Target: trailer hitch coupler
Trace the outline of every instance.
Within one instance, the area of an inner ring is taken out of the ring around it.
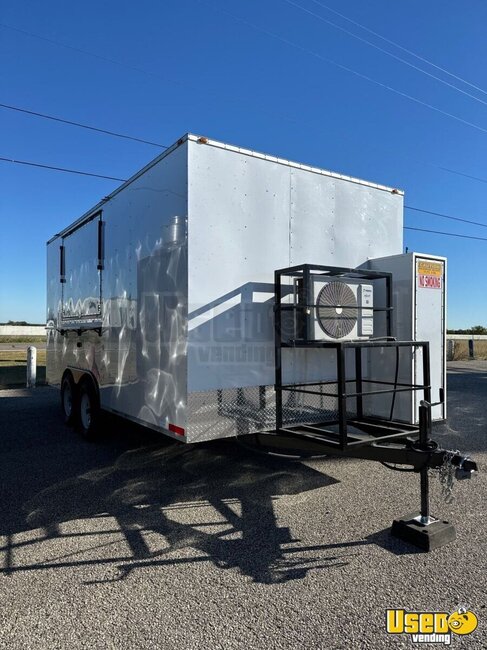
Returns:
[[[467,456],[462,458],[459,464],[455,470],[455,476],[456,480],[460,480],[471,479],[473,474],[477,471],[477,467],[475,463]]]

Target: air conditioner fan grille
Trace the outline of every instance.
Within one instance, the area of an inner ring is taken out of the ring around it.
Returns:
[[[358,312],[357,300],[352,289],[346,283],[335,281],[324,286],[320,291],[317,297],[317,305],[316,310],[318,323],[322,330],[330,337],[335,339],[339,339],[344,337],[351,333],[357,322],[357,310]]]

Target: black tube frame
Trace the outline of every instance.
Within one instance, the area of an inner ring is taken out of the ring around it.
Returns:
[[[315,436],[319,435],[325,445],[344,452],[351,447],[364,446],[380,441],[420,434],[420,427],[382,418],[363,418],[363,398],[370,395],[422,390],[425,402],[431,402],[431,386],[429,352],[429,343],[425,341],[396,341],[392,335],[392,274],[359,269],[350,269],[306,264],[275,271],[275,377],[276,409],[276,433],[297,434],[299,430],[312,431]],[[282,310],[307,310],[314,308],[311,278],[318,275],[350,279],[385,280],[387,304],[372,310],[386,312],[386,336],[379,340],[370,339],[337,341],[329,340],[309,340],[309,318],[304,318],[303,339],[282,339]],[[362,378],[362,349],[367,348],[401,348],[399,347],[422,348],[423,384],[409,384]],[[336,380],[298,384],[282,384],[282,352],[283,348],[294,349],[298,348],[333,349],[336,354]],[[283,427],[282,395],[283,391],[336,397],[338,401],[338,421],[313,424],[303,423],[297,426]],[[282,304],[282,280],[282,276],[302,279],[302,294],[306,302],[297,304]],[[346,375],[346,353],[348,349],[355,350],[355,377],[349,380]],[[356,399],[357,418],[347,418],[347,403],[348,399]],[[337,393],[331,393],[310,389],[310,387],[322,387],[330,384],[337,385]],[[349,424],[367,434],[365,438],[348,433]],[[381,390],[363,391],[366,384],[375,384],[389,387]],[[346,394],[348,383],[355,383],[355,392]],[[338,432],[329,429],[334,425],[338,425]]]

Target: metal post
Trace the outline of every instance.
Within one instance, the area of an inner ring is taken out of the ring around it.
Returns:
[[[357,417],[362,420],[363,414],[363,401],[362,394],[363,390],[362,383],[362,351],[360,347],[356,347],[355,350],[356,390],[357,396],[356,400],[357,406]]]
[[[452,339],[448,339],[447,342],[447,361],[451,361],[454,359],[454,355],[455,341]]]
[[[428,467],[426,464],[420,471],[421,511],[420,509],[421,523],[426,525],[430,523],[429,512],[429,486]],[[422,404],[419,408],[419,435],[420,447],[426,451],[428,444],[430,427],[431,425],[430,421],[431,409],[430,405]]]
[[[424,394],[424,398],[426,402],[431,403],[431,381],[430,364],[429,345],[428,341],[422,344],[423,364],[423,374]]]
[[[473,360],[474,358],[474,341],[473,339],[469,339],[468,343],[469,349],[469,358]]]
[[[26,384],[27,388],[32,388],[36,386],[36,347],[30,345],[27,350],[27,380]]]
[[[432,422],[431,421],[432,416],[431,411],[431,380],[429,350],[429,343],[424,343],[422,347],[423,361],[423,373],[424,395],[425,402],[419,406],[419,436],[420,448],[426,452],[429,446]],[[429,508],[429,486],[428,467],[426,463],[420,472],[421,507],[420,516],[421,523],[426,525],[430,523]]]
[[[425,467],[420,470],[420,478],[421,500],[421,523],[426,525],[430,523],[429,510],[429,486],[428,467]]]
[[[343,450],[347,444],[347,408],[346,391],[345,368],[345,351],[342,345],[338,344],[336,346],[337,362],[337,383],[338,405],[339,430],[340,442],[340,446]]]
[[[280,273],[276,271],[274,277],[275,306],[274,317],[274,341],[275,363],[275,388],[276,410],[276,430],[279,431],[283,427],[282,408],[282,350],[281,345],[282,341],[281,304],[281,277]]]
[[[311,330],[312,316],[314,309],[314,307],[309,306],[314,304],[313,288],[311,278],[310,267],[306,264],[303,269],[303,293],[305,301],[304,317],[303,334],[303,338],[307,341],[313,338]]]
[[[387,304],[386,319],[386,326],[387,336],[389,337],[393,336],[392,325],[392,315],[391,310],[393,306],[393,296],[392,277],[389,273],[385,278],[386,280]]]

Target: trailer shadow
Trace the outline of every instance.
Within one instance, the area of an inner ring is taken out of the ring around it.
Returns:
[[[309,570],[342,566],[350,562],[354,547],[369,543],[364,540],[328,545],[305,545],[276,520],[275,501],[286,495],[297,495],[337,483],[335,478],[302,464],[259,456],[242,448],[231,440],[188,446],[163,440],[147,431],[110,417],[112,428],[100,444],[92,445],[78,439],[71,430],[61,425],[53,401],[41,404],[27,396],[1,399],[2,413],[14,409],[25,417],[0,420],[0,440],[3,482],[0,508],[1,572],[5,575],[31,571],[91,567],[101,569],[90,582],[121,580],[140,568],[209,562],[222,569],[233,569],[255,582],[268,584],[304,578]],[[38,394],[50,395],[50,389],[40,389]]]
[[[84,442],[60,423],[57,392],[44,388],[0,400],[0,534],[4,576],[29,571],[90,567],[101,569],[91,582],[124,579],[137,569],[209,562],[220,568],[236,570],[256,582],[269,584],[304,578],[309,570],[346,566],[362,546],[377,545],[396,555],[416,553],[417,549],[391,537],[386,529],[363,539],[334,544],[305,544],[276,519],[275,500],[334,485],[336,479],[307,465],[260,456],[241,448],[232,440],[185,446],[161,439],[157,435],[113,418],[105,439],[95,446]],[[484,377],[474,372],[471,377],[449,375],[450,426],[434,434],[441,444],[455,444],[455,437],[463,432],[457,446],[470,451],[485,450],[486,419],[480,403]],[[463,408],[473,408],[474,420],[465,419]],[[472,388],[468,401],[464,400],[466,380]],[[327,466],[344,461],[329,459]]]
[[[243,454],[234,444],[219,444],[191,448],[169,445],[131,450],[124,453],[112,465],[98,468],[43,490],[25,504],[26,520],[31,527],[43,529],[47,539],[62,535],[61,524],[67,521],[108,517],[114,519],[130,551],[129,556],[114,558],[120,574],[114,579],[122,579],[138,568],[207,561],[222,569],[233,568],[261,583],[281,582],[304,577],[308,570],[346,564],[345,545],[333,545],[334,554],[323,556],[326,546],[304,547],[293,537],[289,529],[278,525],[274,511],[273,501],[283,495],[296,494],[333,484],[335,480],[320,472],[297,464],[290,465]],[[68,557],[57,557],[35,568],[49,568],[84,564]],[[163,547],[155,550],[149,546],[148,539],[155,534],[165,540]],[[187,557],[188,548],[198,556]]]

